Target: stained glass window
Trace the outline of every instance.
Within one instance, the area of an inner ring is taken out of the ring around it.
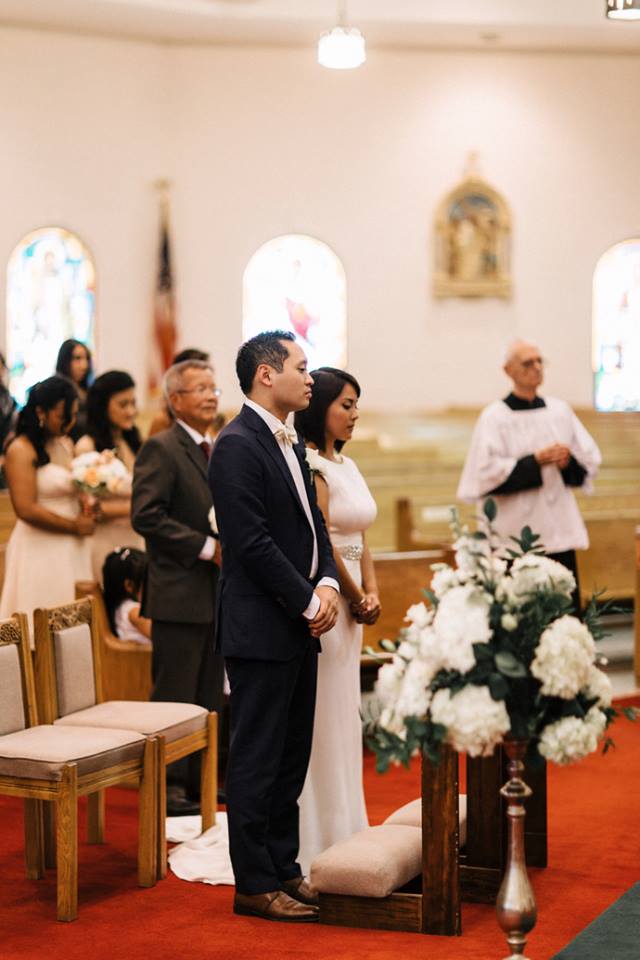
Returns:
[[[266,330],[281,329],[294,332],[298,342],[306,353],[310,369],[325,365],[344,367],[346,363],[346,276],[340,260],[326,244],[307,235],[284,235],[268,241],[252,257],[245,271],[243,286],[243,334],[244,340]]]
[[[10,391],[21,405],[25,402],[27,391],[31,385],[53,374],[59,347],[65,339],[76,338],[94,349],[95,289],[95,270],[91,254],[77,236],[61,228],[44,228],[29,233],[15,248],[9,260],[7,282],[7,358],[10,374]]]
[[[595,384],[595,408],[602,411],[640,411],[640,239],[634,239],[614,245],[600,258],[594,274],[593,303],[593,364]]]

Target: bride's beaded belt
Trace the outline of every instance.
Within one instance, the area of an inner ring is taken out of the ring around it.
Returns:
[[[338,546],[337,549],[338,553],[347,560],[354,561],[358,561],[362,559],[363,553],[363,544],[356,545],[354,544],[348,544],[350,545]]]

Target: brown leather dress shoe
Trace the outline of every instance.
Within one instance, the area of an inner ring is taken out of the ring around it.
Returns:
[[[317,891],[305,877],[298,877],[290,880],[281,882],[282,889],[292,898],[304,904],[319,907],[319,896]]]
[[[251,895],[235,894],[233,910],[235,914],[258,917],[264,919],[283,922],[318,922],[319,912],[316,907],[306,905],[290,897],[282,889],[261,894]]]

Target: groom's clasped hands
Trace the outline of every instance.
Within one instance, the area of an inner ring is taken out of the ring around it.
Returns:
[[[334,627],[338,614],[338,604],[339,594],[333,587],[327,586],[318,586],[314,591],[320,601],[320,606],[316,615],[309,623],[309,629],[312,636],[318,638],[324,633],[326,633]]]

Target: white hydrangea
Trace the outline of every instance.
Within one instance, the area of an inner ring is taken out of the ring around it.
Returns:
[[[475,539],[464,532],[453,545],[458,578],[462,583],[478,574],[480,559],[489,560],[491,556],[491,549],[488,539]]]
[[[597,699],[596,707],[611,707],[613,693],[611,681],[607,674],[593,664],[590,669],[588,680],[583,691],[582,691],[588,699]]]
[[[425,717],[431,698],[431,693],[428,688],[434,676],[433,666],[425,659],[415,659],[409,663],[404,675],[399,696],[395,706],[396,713],[404,717]]]
[[[488,687],[469,684],[452,697],[450,689],[442,689],[436,692],[431,702],[430,713],[433,722],[447,727],[447,742],[457,751],[466,753],[470,756],[490,756],[510,729],[510,721],[504,701],[494,701]]]
[[[470,584],[450,589],[440,601],[433,623],[434,632],[439,646],[443,667],[465,673],[475,666],[475,657],[472,645],[477,642],[488,642],[492,634],[489,622],[490,597]]]
[[[575,579],[570,571],[561,564],[544,556],[533,554],[526,554],[515,560],[510,570],[509,576],[502,578],[499,590],[499,599],[505,600],[511,604],[517,606],[527,601],[537,592],[541,590],[553,591],[564,595],[570,598],[576,586]]]
[[[587,627],[573,616],[565,615],[552,623],[541,635],[531,667],[531,673],[542,682],[541,692],[545,695],[571,699],[588,683],[595,656],[595,647],[593,639]]]
[[[597,749],[598,742],[604,731],[606,724],[606,718],[603,712],[592,706],[584,720],[577,717],[567,717],[548,725],[543,729],[539,743],[539,752],[546,759],[561,765],[579,761]]]
[[[419,628],[423,628],[430,624],[433,618],[433,611],[427,608],[424,602],[420,602],[411,606],[406,612],[405,619]]]
[[[403,676],[406,668],[406,664],[399,656],[395,655],[390,663],[386,663],[379,669],[375,685],[375,693],[382,706],[389,706],[395,703],[400,692]]]
[[[461,584],[456,571],[450,566],[442,564],[432,566],[434,573],[431,582],[430,590],[440,599],[449,590]]]

